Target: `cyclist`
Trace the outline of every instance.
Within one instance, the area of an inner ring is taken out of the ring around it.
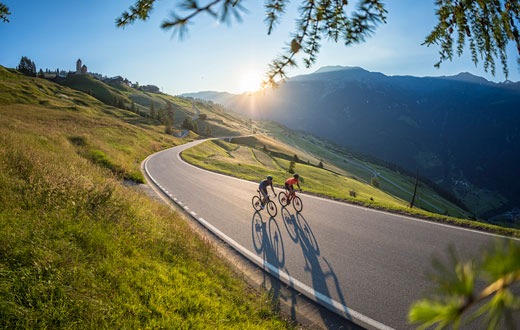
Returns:
[[[299,184],[299,174],[295,173],[292,177],[288,178],[285,182],[285,190],[286,188],[289,192],[289,200],[290,200],[294,193],[294,184],[296,184],[301,193],[302,190]]]
[[[262,196],[262,202],[261,200],[262,205],[261,208],[263,209],[265,204],[267,200],[268,195],[267,191],[267,187],[270,186],[275,197],[276,195],[276,194],[273,187],[273,177],[269,175],[265,178],[267,179],[262,180],[259,185],[259,191],[261,192]]]

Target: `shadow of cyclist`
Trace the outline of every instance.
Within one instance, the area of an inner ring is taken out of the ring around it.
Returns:
[[[279,309],[280,298],[283,298],[281,287],[282,285],[279,279],[279,272],[285,267],[285,253],[283,241],[279,225],[272,216],[265,222],[260,212],[255,212],[252,217],[252,239],[255,252],[262,258],[264,268],[268,272],[262,272],[263,276],[263,281],[262,286],[268,290],[272,306]]]
[[[280,269],[284,267],[285,263],[285,254],[282,235],[280,229],[274,217],[271,217],[264,222],[262,215],[258,212],[254,212],[252,219],[252,238],[255,252],[260,255],[265,263],[268,263],[274,267]]]
[[[312,288],[315,292],[313,298],[322,305],[327,306],[331,306],[332,293],[334,293],[342,306],[346,306],[344,296],[340,288],[339,282],[332,266],[324,256],[320,257],[320,249],[316,238],[313,233],[312,229],[305,217],[300,213],[292,213],[286,208],[282,208],[281,212],[285,227],[289,235],[294,243],[300,246],[305,262],[304,271],[311,273],[312,284]],[[348,320],[352,319],[347,307],[337,311]],[[349,323],[345,328],[357,328],[357,326]],[[328,311],[321,310],[320,313],[328,315]],[[323,315],[324,319],[327,316]]]

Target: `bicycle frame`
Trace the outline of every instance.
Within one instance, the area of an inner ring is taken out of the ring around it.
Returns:
[[[288,189],[285,189],[285,193],[288,199],[288,203],[289,202],[295,197],[296,197],[296,190],[294,190],[291,192],[290,193]]]
[[[284,190],[283,195],[285,198],[280,197],[282,193],[279,194],[279,199],[278,200],[282,206],[282,207],[287,206],[291,203],[297,212],[301,212],[303,205],[301,200],[299,196],[296,195],[296,189],[291,192],[287,189]],[[282,200],[285,199],[285,201]]]
[[[258,212],[259,211],[263,210],[265,206],[270,216],[272,217],[276,216],[277,212],[277,210],[276,203],[270,199],[270,194],[265,195],[265,200],[263,203],[262,201],[264,197],[260,191],[261,190],[257,190],[258,194],[253,196],[252,201],[253,208]]]
[[[264,204],[267,204],[270,200],[270,198],[271,194],[267,193],[266,197],[265,195],[265,200]],[[261,199],[259,200],[263,200],[264,196],[262,194],[260,190],[257,190],[259,198]]]

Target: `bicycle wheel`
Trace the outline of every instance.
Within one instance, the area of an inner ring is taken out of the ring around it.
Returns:
[[[297,212],[301,212],[303,208],[303,204],[300,198],[301,197],[296,196],[294,198],[293,196],[292,203],[294,208]]]
[[[252,199],[252,204],[253,208],[257,211],[261,211],[262,210],[262,206],[260,198],[257,196],[253,196]]]
[[[288,201],[287,196],[285,192],[280,192],[278,195],[278,200],[282,207],[284,207],[288,205]]]
[[[267,210],[269,214],[271,217],[275,217],[277,213],[277,207],[275,202],[270,200],[267,204]]]

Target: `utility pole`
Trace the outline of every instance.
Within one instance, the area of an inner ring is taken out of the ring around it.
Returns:
[[[417,191],[418,181],[418,170],[417,170],[415,183],[414,190],[414,191],[410,205],[410,208],[413,208],[414,206],[415,199]]]

